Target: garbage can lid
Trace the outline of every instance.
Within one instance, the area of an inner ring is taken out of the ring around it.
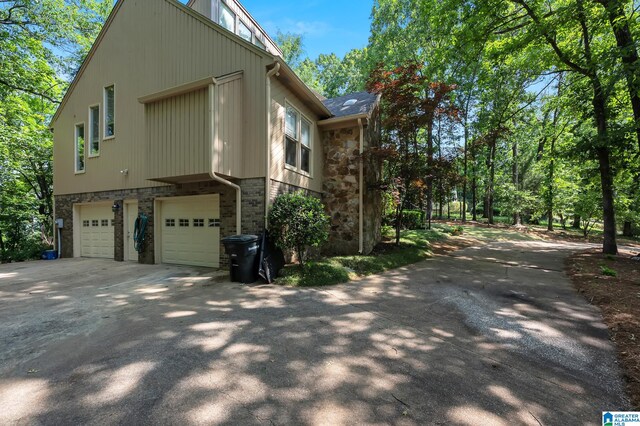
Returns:
[[[240,235],[236,235],[223,238],[222,241],[224,243],[248,243],[257,242],[260,238],[256,235],[246,234],[242,234]]]

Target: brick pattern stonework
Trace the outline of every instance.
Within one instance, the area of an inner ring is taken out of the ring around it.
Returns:
[[[73,205],[100,202],[117,202],[120,207],[114,215],[114,259],[120,261],[124,260],[124,231],[123,204],[124,200],[138,200],[138,211],[145,214],[149,218],[143,251],[139,255],[138,263],[153,264],[155,260],[154,227],[154,202],[156,198],[163,197],[215,194],[220,194],[220,204],[221,238],[236,234],[236,192],[233,188],[214,181],[201,182],[158,187],[109,191],[55,196],[56,218],[64,218],[64,227],[61,231],[62,252],[61,257],[73,257],[74,248],[73,229]],[[242,233],[259,234],[264,228],[264,178],[243,180],[236,182],[241,188],[242,194]],[[220,264],[222,268],[228,266],[228,258],[221,243],[220,252]]]
[[[360,136],[359,126],[355,126],[325,131],[323,135],[325,156],[323,190],[323,201],[331,220],[330,236],[325,251],[331,254],[357,254],[359,249],[359,224],[360,162],[364,160],[363,207],[364,228],[363,254],[369,254],[381,239],[381,219],[382,213],[381,192],[377,189],[381,174],[381,163],[373,156],[364,155],[361,159],[359,146]],[[380,145],[380,125],[377,110],[373,113],[368,125],[364,129],[364,151]]]

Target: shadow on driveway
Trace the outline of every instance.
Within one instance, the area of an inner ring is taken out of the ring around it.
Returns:
[[[328,289],[295,289],[264,285],[231,284],[212,270],[162,265],[150,266],[85,258],[0,266],[0,422],[46,424],[452,424],[600,424],[601,411],[627,408],[613,351],[598,312],[576,295],[562,271],[562,258],[576,247],[537,241],[500,241],[434,258],[414,266]]]

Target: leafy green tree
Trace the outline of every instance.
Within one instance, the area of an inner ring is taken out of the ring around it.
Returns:
[[[295,252],[301,265],[304,265],[309,247],[318,247],[327,240],[330,221],[329,217],[325,212],[324,207],[318,198],[300,192],[280,195],[276,198],[268,214],[268,224],[271,235],[275,237],[276,245],[282,249]]]

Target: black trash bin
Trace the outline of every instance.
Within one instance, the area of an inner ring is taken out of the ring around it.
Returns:
[[[259,246],[259,236],[243,234],[227,237],[222,240],[226,252],[229,256],[230,262],[230,278],[232,282],[251,283],[256,282],[258,271],[257,258]]]

